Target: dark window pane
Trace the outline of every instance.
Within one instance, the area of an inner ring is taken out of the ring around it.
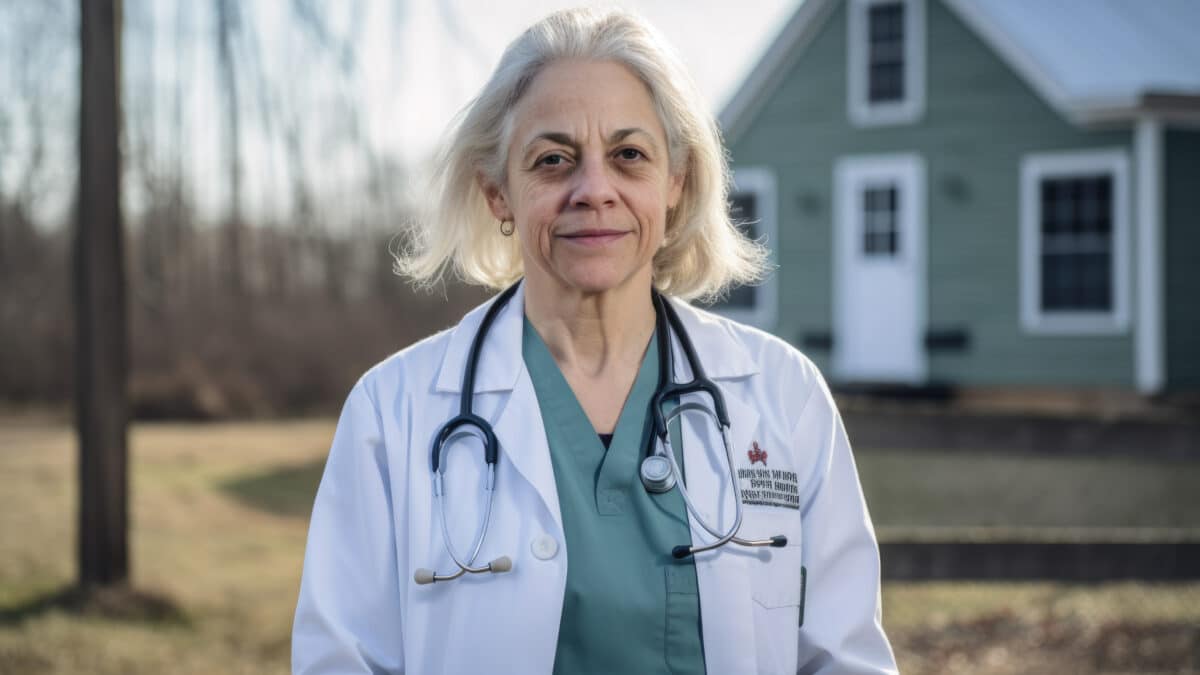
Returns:
[[[868,33],[871,42],[903,39],[903,4],[899,2],[875,4],[869,8],[868,21],[869,26]]]
[[[898,211],[898,190],[893,184],[885,187],[875,187],[864,189],[862,195],[863,211],[861,215],[862,223],[862,251],[865,256],[890,256],[896,253],[898,238],[897,227]]]
[[[867,17],[868,27],[867,33],[868,101],[873,102],[882,102],[900,100],[904,98],[904,46],[905,42],[903,12],[903,3],[886,3],[870,6]]]
[[[903,64],[875,64],[870,67],[869,96],[869,101],[873,103],[901,100],[904,96]]]
[[[746,192],[730,194],[730,217],[737,228],[752,239],[758,239],[761,235],[759,228],[757,208],[757,194]],[[737,286],[732,289],[724,300],[709,306],[713,308],[736,308],[753,309],[756,305],[757,287],[751,286]]]
[[[733,193],[730,198],[730,216],[734,223],[739,225],[746,222],[757,220],[758,215],[757,210],[756,195],[752,193]],[[744,232],[746,228],[742,228]]]
[[[1112,252],[1112,177],[1107,174],[1043,180],[1040,187],[1041,207],[1041,304],[1044,311],[1111,311],[1113,303]]]
[[[1107,254],[1093,254],[1081,256],[1080,271],[1080,289],[1079,307],[1101,311],[1111,310],[1111,257]]]

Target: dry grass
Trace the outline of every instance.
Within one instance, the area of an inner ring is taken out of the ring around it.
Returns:
[[[170,600],[180,619],[166,622],[132,619],[104,611],[83,612],[56,600],[74,576],[75,469],[73,436],[66,427],[5,422],[0,441],[0,673],[283,673],[288,671],[290,622],[296,596],[307,520],[269,507],[272,501],[254,503],[238,491],[239,480],[272,476],[280,468],[303,464],[320,466],[332,435],[332,421],[261,424],[183,425],[137,425],[131,434],[132,574],[134,587]],[[315,471],[297,499],[310,505]]]
[[[137,424],[131,436],[133,588],[99,595],[72,595],[75,506],[74,440],[70,428],[50,420],[0,419],[0,674],[287,673],[289,660],[289,637],[311,496],[334,428],[331,421],[203,425]],[[1200,584],[1071,586],[1059,584],[890,584],[885,590],[885,621],[906,673],[1200,673]]]
[[[910,450],[875,450],[860,448],[854,453],[875,524],[888,527],[937,526],[949,527],[982,526],[1058,528],[1165,528],[1200,532],[1200,461],[1138,457],[1133,452],[1126,456],[1054,456],[996,451]]]

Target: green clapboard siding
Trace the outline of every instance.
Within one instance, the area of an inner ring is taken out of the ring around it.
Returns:
[[[1023,153],[1117,147],[1131,153],[1131,130],[1083,131],[1069,124],[1051,108],[939,0],[926,0],[927,36],[926,113],[917,124],[863,129],[849,125],[846,107],[846,10],[839,6],[730,147],[735,166],[771,166],[778,180],[780,311],[775,333],[799,345],[803,334],[832,332],[832,206],[834,161],[845,155],[914,152],[924,157],[927,172],[928,316],[931,327],[965,327],[970,339],[968,351],[930,355],[930,380],[970,384],[1098,385],[1127,387],[1133,384],[1132,333],[1097,337],[1032,336],[1023,333],[1019,319],[1019,167]],[[829,353],[816,349],[806,350],[821,368],[829,367]],[[957,177],[963,189],[950,186]]]
[[[1200,389],[1200,265],[1196,261],[1200,246],[1200,131],[1171,131],[1165,133],[1165,216],[1166,296],[1165,300],[1167,384],[1170,389]]]

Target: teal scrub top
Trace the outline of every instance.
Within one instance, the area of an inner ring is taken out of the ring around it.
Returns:
[[[704,673],[698,589],[694,559],[676,560],[670,555],[673,546],[691,543],[685,505],[678,490],[652,495],[643,488],[638,470],[653,429],[648,407],[657,384],[659,354],[653,335],[638,373],[623,407],[607,450],[604,446],[539,334],[526,318],[523,333],[523,357],[535,389],[548,440],[569,557],[566,587],[554,667],[554,673]],[[677,428],[671,428],[672,445],[682,468],[681,445]]]

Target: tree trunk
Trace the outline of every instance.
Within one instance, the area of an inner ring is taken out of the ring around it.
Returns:
[[[127,430],[129,411],[126,388],[128,361],[122,226],[120,205],[119,94],[121,0],[80,0],[81,69],[79,198],[74,241],[76,344],[76,421],[79,444],[79,514],[78,545],[80,585],[115,584],[128,580],[127,511]]]

